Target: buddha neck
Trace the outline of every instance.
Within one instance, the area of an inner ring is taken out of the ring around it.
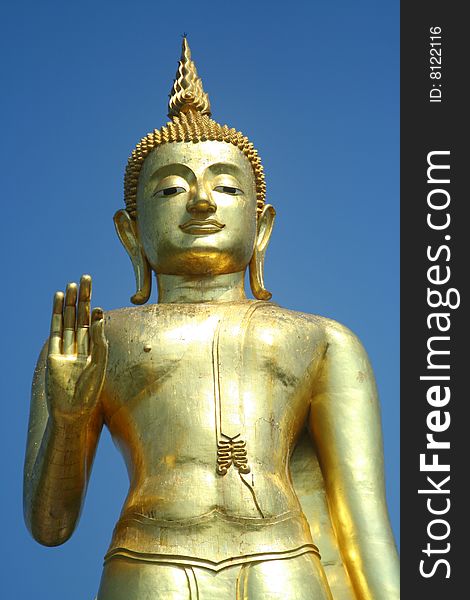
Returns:
[[[246,296],[244,286],[244,271],[241,272],[217,275],[197,276],[188,276],[157,274],[158,298],[158,303],[191,303],[214,302],[225,302],[246,300]]]

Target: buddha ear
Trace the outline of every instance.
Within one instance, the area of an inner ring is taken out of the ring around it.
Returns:
[[[257,235],[253,255],[249,265],[250,284],[254,297],[260,300],[269,300],[273,295],[265,289],[264,282],[264,263],[266,250],[272,233],[276,212],[272,205],[266,204],[263,209],[258,219],[257,228]]]
[[[137,224],[135,220],[131,218],[127,210],[122,209],[116,212],[113,218],[117,234],[131,260],[134,269],[137,291],[131,298],[131,302],[135,304],[143,304],[147,302],[150,296],[151,290],[151,269],[139,239],[137,229]]]

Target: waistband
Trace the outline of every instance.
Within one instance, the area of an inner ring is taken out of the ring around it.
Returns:
[[[271,518],[244,518],[230,517],[217,511],[213,511],[194,519],[174,522],[154,519],[141,515],[125,515],[117,524],[110,547],[105,557],[105,562],[116,556],[124,556],[128,558],[150,562],[164,562],[203,567],[218,571],[229,566],[247,562],[271,560],[296,556],[311,551],[319,556],[318,548],[313,544],[308,523],[301,511],[290,511]]]
[[[273,560],[278,560],[298,557],[311,552],[320,558],[320,554],[318,548],[313,544],[306,544],[306,545],[286,551],[254,554],[229,558],[221,561],[217,563],[212,561],[196,558],[198,557],[177,556],[173,556],[165,554],[152,554],[135,552],[124,548],[116,548],[108,552],[104,560],[105,564],[114,558],[121,557],[137,561],[151,563],[159,563],[168,564],[181,567],[197,567],[209,569],[213,571],[218,572],[223,569],[252,562],[263,562]]]

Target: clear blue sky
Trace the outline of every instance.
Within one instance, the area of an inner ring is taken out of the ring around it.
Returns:
[[[111,216],[122,203],[122,174],[129,153],[141,136],[165,122],[166,102],[179,57],[182,33],[187,31],[194,58],[211,99],[214,118],[244,131],[259,149],[267,174],[268,200],[278,208],[276,230],[268,253],[266,280],[276,302],[289,308],[325,315],[345,323],[359,335],[368,350],[377,378],[382,403],[388,496],[394,531],[398,534],[399,488],[399,104],[399,1],[347,0],[200,2],[110,1],[20,1],[1,5],[2,151],[2,310],[3,316],[1,442],[2,596],[23,600],[92,600],[99,584],[102,560],[127,487],[124,465],[106,433],[102,437],[81,522],[73,538],[62,547],[49,550],[32,541],[23,524],[21,506],[22,469],[32,373],[39,350],[47,334],[52,293],[87,271],[94,277],[94,303],[107,309],[128,305],[134,282],[130,264],[115,235]]]

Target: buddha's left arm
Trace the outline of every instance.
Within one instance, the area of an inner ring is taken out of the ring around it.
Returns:
[[[328,343],[321,368],[316,379],[310,414],[310,428],[316,447],[325,482],[329,506],[342,557],[358,600],[397,600],[399,596],[399,566],[396,548],[388,517],[385,495],[382,435],[380,413],[374,377],[367,355],[358,339],[347,328],[330,321],[327,327]]]

